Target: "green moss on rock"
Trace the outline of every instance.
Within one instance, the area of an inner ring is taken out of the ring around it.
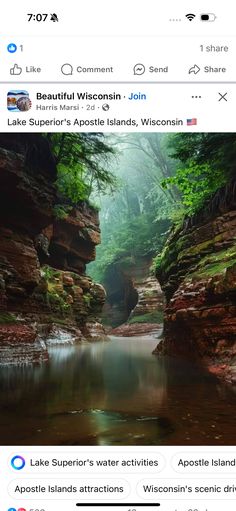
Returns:
[[[229,249],[225,249],[218,252],[210,256],[206,256],[202,258],[192,274],[192,278],[197,279],[201,279],[205,277],[212,277],[216,275],[223,274],[227,271],[226,270],[232,267],[236,264],[236,251],[234,246]]]
[[[15,324],[17,321],[17,319],[14,314],[6,312],[0,312],[0,324]]]
[[[143,315],[131,317],[128,321],[129,324],[140,323],[162,323],[163,321],[163,315],[162,311],[156,311],[154,312],[148,313]]]

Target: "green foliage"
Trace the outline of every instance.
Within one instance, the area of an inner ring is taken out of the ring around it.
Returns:
[[[110,146],[105,143],[103,135],[98,133],[59,133],[50,135],[50,141],[52,149],[57,165],[57,188],[63,198],[68,200],[74,205],[81,201],[88,199],[92,192],[105,193],[108,191],[114,191],[117,184],[115,176],[106,168],[114,151]]]
[[[59,205],[55,205],[53,209],[53,213],[56,219],[61,220],[66,219],[70,213],[71,209],[71,207],[66,205],[62,205],[58,204]]]
[[[65,301],[66,295],[67,294],[63,295],[58,293],[53,290],[49,290],[51,291],[47,293],[47,300],[50,305],[55,306],[60,310],[62,314],[65,313],[67,313],[71,308],[70,304],[69,304]]]
[[[84,294],[83,295],[83,299],[85,303],[89,308],[90,306],[91,300],[92,298],[90,294],[86,293]]]
[[[236,133],[177,133],[170,137],[168,146],[171,153],[171,157],[185,163],[191,160],[197,165],[202,165],[209,164],[212,170],[212,178],[215,171],[219,171],[220,168],[223,173],[229,177],[233,176],[235,173],[236,149]]]
[[[111,264],[122,264],[124,270],[128,259],[128,264],[135,264],[135,258],[154,255],[163,246],[170,223],[169,218],[174,205],[174,201],[172,191],[162,189],[161,184],[162,179],[174,175],[176,162],[168,157],[166,147],[167,135],[156,133],[151,134],[138,133],[113,135],[107,137],[108,142],[117,149],[117,157],[113,165],[113,172],[121,184],[114,194],[101,199],[101,211],[100,216],[102,239],[102,244],[97,249],[96,261],[90,264],[88,270],[89,274],[96,280],[103,283],[106,270]]]
[[[178,190],[180,193],[179,200],[176,205],[172,214],[175,224],[177,211],[177,222],[181,221],[181,216],[191,216],[200,211],[206,205],[218,190],[228,182],[235,173],[236,147],[236,135],[231,133],[179,133],[169,136],[169,140],[167,145],[170,157],[175,159],[177,163],[176,172],[162,181],[163,190]]]
[[[226,177],[221,169],[215,170],[213,173],[211,166],[208,164],[200,165],[196,165],[193,160],[189,160],[185,168],[180,168],[177,170],[175,175],[162,181],[162,185],[165,189],[174,184],[180,191],[182,195],[182,203],[184,207],[185,214],[190,215],[190,216],[201,209],[209,198],[226,182]]]
[[[101,223],[102,239],[102,244],[97,250],[97,259],[89,268],[89,273],[99,281],[103,283],[106,270],[110,265],[125,263],[125,259],[134,260],[139,257],[157,255],[153,262],[152,271],[156,272],[162,265],[166,255],[160,254],[166,240],[170,223],[174,224],[175,229],[180,228],[184,217],[193,215],[204,207],[214,195],[229,179],[235,171],[236,151],[236,134],[201,133],[152,134],[138,133],[136,134],[123,134],[117,137],[113,134],[110,144],[117,147],[118,159],[114,172],[119,178],[122,184],[112,198],[108,197],[102,201]],[[177,256],[174,252],[173,259]]]
[[[83,178],[83,173],[77,164],[75,167],[70,167],[63,165],[59,165],[58,170],[57,187],[63,198],[69,199],[73,205],[75,205],[89,197],[89,186],[85,182]]]
[[[165,190],[170,187],[176,187],[181,193],[180,200],[173,217],[174,228],[176,233],[172,230],[172,240],[175,235],[175,242],[170,245],[167,242],[161,254],[158,254],[153,261],[153,270],[161,279],[163,273],[168,274],[172,267],[176,265],[176,259],[181,253],[181,257],[190,257],[198,254],[200,261],[199,266],[204,259],[204,256],[207,250],[217,242],[222,241],[218,235],[194,247],[186,245],[179,239],[177,234],[182,228],[183,217],[192,216],[196,213],[200,212],[209,205],[216,192],[220,190],[231,179],[235,172],[236,146],[236,135],[231,133],[227,134],[207,133],[179,133],[170,136],[168,144],[170,155],[178,161],[175,174],[162,181]],[[200,275],[203,271],[213,275],[218,271],[222,271],[224,263],[214,262],[205,266],[205,261],[201,270],[200,266],[196,270],[196,274]],[[217,201],[212,203],[217,208]]]
[[[162,256],[161,254],[157,254],[156,257],[153,258],[151,268],[151,273],[156,274],[156,272],[161,266],[162,260]]]
[[[0,324],[13,324],[17,323],[17,319],[14,314],[7,312],[0,312]]]
[[[49,266],[46,265],[42,267],[41,272],[42,276],[44,277],[46,281],[50,281],[51,280],[59,275],[59,272],[53,268]]]
[[[155,312],[148,313],[143,315],[131,317],[128,321],[129,324],[140,323],[162,323],[163,321],[163,312],[161,311],[153,311]]]
[[[104,280],[106,269],[112,264],[121,264],[123,269],[128,269],[135,265],[135,258],[151,255],[162,248],[165,240],[165,234],[169,226],[169,220],[162,220],[156,222],[148,215],[141,215],[135,219],[125,221],[118,227],[117,225],[115,230],[111,231],[102,244],[97,249],[97,257],[95,263],[90,264],[89,269],[90,275],[96,280],[102,283]]]
[[[175,205],[175,209],[174,207],[171,211],[170,209],[170,217],[173,227],[174,225],[176,229],[177,228],[181,226],[183,222],[183,219],[186,213],[186,211],[182,203],[180,203]]]
[[[46,300],[47,304],[59,310],[63,314],[61,315],[68,313],[71,309],[71,305],[67,301],[67,294],[62,285],[60,281],[61,277],[60,272],[49,266],[44,265],[41,270],[41,274],[47,284],[46,291]]]

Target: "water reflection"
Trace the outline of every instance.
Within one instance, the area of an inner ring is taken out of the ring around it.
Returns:
[[[189,444],[234,444],[234,430],[236,397],[230,389],[218,383],[211,377],[186,364],[181,363],[173,359],[156,357],[151,354],[157,340],[150,338],[112,338],[111,342],[78,345],[54,346],[49,348],[49,363],[38,366],[8,366],[1,368],[0,381],[0,403],[1,415],[0,432],[2,444],[26,444],[78,445],[82,444],[111,445]]]

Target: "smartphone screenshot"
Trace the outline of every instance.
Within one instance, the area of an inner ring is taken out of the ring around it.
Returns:
[[[77,2],[15,2],[1,5],[0,26],[0,434],[0,511],[155,511],[235,511],[236,487],[236,181],[236,66],[235,7],[212,1],[114,2],[89,0]]]

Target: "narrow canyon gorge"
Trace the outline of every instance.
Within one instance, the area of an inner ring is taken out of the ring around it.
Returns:
[[[234,134],[152,134],[48,133],[0,134],[0,408],[1,414],[0,433],[4,445],[12,445],[12,437],[20,445],[232,445],[235,436],[236,332],[236,189],[234,174]]]

